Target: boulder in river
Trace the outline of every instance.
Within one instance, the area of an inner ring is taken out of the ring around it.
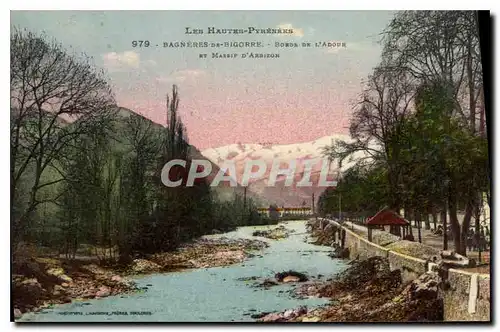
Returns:
[[[303,282],[308,281],[308,277],[303,273],[298,272],[291,270],[287,271],[278,273],[275,274],[275,277],[278,282]]]
[[[289,276],[284,277],[282,281],[283,283],[298,282],[300,281],[300,278],[296,276],[289,275]]]

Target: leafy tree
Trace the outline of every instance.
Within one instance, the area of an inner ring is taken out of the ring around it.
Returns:
[[[435,225],[439,210],[446,227],[448,211],[456,251],[465,255],[466,234],[470,226],[472,215],[479,213],[484,192],[489,193],[489,171],[486,139],[477,132],[477,115],[480,114],[480,134],[484,131],[481,119],[484,108],[482,76],[477,25],[474,12],[458,11],[452,13],[435,11],[415,12],[406,11],[397,14],[384,32],[382,61],[369,78],[353,116],[350,127],[351,141],[338,141],[323,152],[330,158],[341,161],[362,151],[363,157],[358,158],[358,164],[369,162],[373,169],[379,168],[387,176],[385,184],[378,184],[387,189],[386,196],[379,194],[389,207],[397,211],[404,206],[405,217],[415,219],[418,228],[423,220],[426,228],[430,228],[429,214],[432,214]],[[368,178],[359,175],[366,165],[350,173],[351,180],[339,185],[338,191],[349,198],[346,207],[352,211],[371,209],[365,203],[376,198],[368,194],[368,188],[364,188],[364,195],[357,193]],[[326,191],[322,198],[323,209],[330,209],[336,200],[332,191]],[[458,210],[464,210],[464,219],[459,223]]]

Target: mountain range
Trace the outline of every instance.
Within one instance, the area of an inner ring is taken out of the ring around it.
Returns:
[[[221,168],[227,160],[235,163],[236,174],[229,174],[241,183],[246,161],[253,160],[263,160],[267,167],[264,175],[249,184],[249,188],[263,200],[267,203],[274,203],[280,206],[311,206],[313,194],[316,198],[327,188],[318,186],[322,165],[321,161],[327,161],[323,155],[323,148],[331,145],[337,140],[351,141],[349,136],[336,134],[319,138],[313,141],[293,144],[246,144],[238,143],[202,150],[201,154]],[[296,163],[296,167],[294,179],[292,186],[285,186],[286,175],[278,176],[275,186],[268,186],[267,184],[273,163],[279,163],[280,168],[286,168],[293,159]],[[302,187],[296,185],[302,178],[305,172],[304,161],[317,158],[321,160],[312,167],[310,179],[313,185]],[[336,181],[338,177],[338,167],[336,163],[329,163],[327,181]],[[342,172],[352,166],[355,162],[347,160],[342,166]],[[354,158],[359,157],[359,152]]]

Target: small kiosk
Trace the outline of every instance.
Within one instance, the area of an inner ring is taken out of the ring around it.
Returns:
[[[385,207],[372,217],[366,221],[366,226],[368,230],[368,240],[372,242],[372,229],[381,229],[385,230],[384,226],[389,225],[390,227],[389,232],[394,235],[404,238],[407,234],[411,234],[409,228],[411,224],[397,213]]]

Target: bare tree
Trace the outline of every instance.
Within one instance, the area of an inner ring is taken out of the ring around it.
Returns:
[[[397,14],[384,32],[384,41],[383,59],[396,70],[407,73],[419,80],[421,84],[428,84],[432,82],[441,82],[449,88],[449,92],[452,97],[452,104],[451,111],[444,123],[448,128],[453,119],[458,119],[464,127],[468,128],[473,135],[477,133],[479,115],[480,134],[482,130],[482,119],[484,106],[483,89],[483,79],[479,41],[478,27],[475,11],[405,11]],[[443,200],[443,216],[446,217],[446,210],[450,210],[450,220],[454,237],[457,241],[457,250],[464,251],[461,247],[460,240],[468,230],[470,219],[474,209],[479,209],[481,191],[487,189],[473,185],[465,188],[453,183],[450,178],[443,178],[441,182],[446,186],[451,186],[443,191],[449,195],[447,200]],[[463,198],[465,202],[465,217],[460,226],[457,215],[458,206],[456,189],[461,188],[467,191]],[[477,174],[472,175],[477,181]]]
[[[384,65],[375,69],[373,74],[368,79],[367,85],[354,112],[349,130],[354,142],[348,142],[337,141],[335,145],[325,149],[324,153],[332,159],[344,159],[356,152],[361,151],[365,153],[366,158],[361,158],[358,162],[370,159],[375,162],[384,164],[388,170],[387,175],[392,191],[391,207],[399,211],[401,203],[398,197],[401,175],[401,169],[398,163],[401,147],[401,143],[399,139],[402,135],[404,121],[411,112],[415,88],[412,80],[409,76]]]
[[[46,202],[56,202],[57,197],[41,199],[39,193],[42,188],[64,181],[63,175],[55,179],[44,181],[42,176],[49,167],[57,170],[56,160],[63,157],[63,150],[75,142],[75,138],[86,132],[89,127],[98,125],[103,113],[114,110],[114,99],[103,72],[94,68],[88,57],[69,54],[57,43],[46,38],[24,30],[14,29],[11,35],[11,146],[11,201],[13,232],[15,242],[21,239],[32,215],[39,204]],[[28,181],[28,196],[24,206],[15,203],[19,196],[20,184],[23,179]]]
[[[482,72],[477,22],[474,11],[404,11],[398,13],[385,30],[383,40],[384,44],[383,57],[394,68],[409,73],[423,83],[431,81],[441,81],[446,82],[453,87],[453,94],[455,101],[454,113],[461,118],[464,123],[469,123],[471,130],[475,132],[477,111],[483,87],[482,80]]]
[[[158,202],[155,202],[158,187],[154,185],[154,176],[157,165],[157,161],[162,149],[161,130],[150,121],[137,114],[131,114],[125,121],[123,144],[125,142],[125,156],[126,160],[121,177],[120,194],[121,204],[122,215],[118,223],[118,245],[120,256],[120,262],[125,263],[130,260],[130,251],[132,246],[134,231],[134,226],[139,221],[144,221],[152,214]]]

